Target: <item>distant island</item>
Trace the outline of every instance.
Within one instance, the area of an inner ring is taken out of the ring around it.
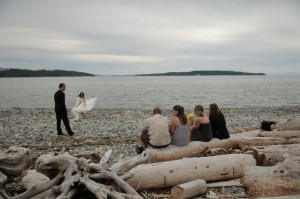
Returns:
[[[144,74],[137,74],[134,76],[205,76],[222,75],[231,75],[229,76],[235,75],[239,76],[248,75],[267,75],[263,73],[250,73],[246,72],[228,71],[221,71],[213,70],[211,71],[199,71],[181,72],[172,72],[162,73]]]
[[[52,77],[75,76],[95,76],[95,75],[87,73],[81,72],[72,71],[58,70],[36,70],[18,69],[7,69],[1,68],[0,73],[0,77]]]

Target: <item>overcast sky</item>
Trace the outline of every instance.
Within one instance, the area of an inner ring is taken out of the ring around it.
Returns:
[[[51,70],[56,69],[73,70],[95,74],[113,74],[120,75],[200,70],[228,70],[248,72],[260,72],[268,74],[288,72],[293,73],[300,73],[300,1],[296,0],[193,0],[131,0],[35,0],[0,0],[0,67],[34,69],[32,70],[45,69]]]

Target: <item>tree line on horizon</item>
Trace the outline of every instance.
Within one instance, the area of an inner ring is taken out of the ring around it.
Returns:
[[[3,67],[0,71],[0,77],[53,77],[72,76],[95,76],[95,75],[87,73],[74,71],[56,70],[36,70],[18,69],[9,69],[5,70]]]
[[[247,75],[267,75],[264,73],[251,73],[247,72],[231,71],[224,71],[212,70],[206,71],[203,70],[199,71],[181,72],[172,72],[162,73],[144,74],[138,74],[134,76],[201,76],[218,75],[242,75],[240,76]]]

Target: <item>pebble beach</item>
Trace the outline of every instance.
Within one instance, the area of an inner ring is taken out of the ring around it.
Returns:
[[[88,118],[84,120],[81,116],[79,121],[72,120],[73,116],[70,110],[68,114],[71,127],[79,136],[75,137],[68,136],[62,123],[63,132],[66,136],[58,136],[56,132],[56,121],[55,114],[53,109],[36,109],[13,108],[0,111],[0,150],[6,149],[10,146],[19,146],[29,148],[33,158],[51,152],[62,153],[67,152],[71,155],[78,156],[87,156],[95,159],[95,161],[99,160],[104,153],[109,149],[113,150],[110,162],[116,162],[121,154],[126,157],[136,156],[135,147],[138,143],[138,134],[143,126],[144,120],[152,115],[152,110],[128,109],[94,109],[88,113]],[[279,122],[299,115],[300,111],[300,107],[285,107],[281,108],[253,108],[249,109],[243,108],[238,108],[222,109],[226,119],[228,130],[232,133],[236,133],[258,129],[260,128],[260,122],[264,120]],[[171,110],[162,110],[163,115],[171,119]],[[193,110],[187,110],[187,114]]]

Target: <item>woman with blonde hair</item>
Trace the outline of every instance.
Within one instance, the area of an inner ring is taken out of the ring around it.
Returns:
[[[201,105],[196,105],[194,109],[194,112],[196,116],[196,120],[194,125],[191,126],[192,131],[191,132],[191,140],[194,141],[200,141],[207,142],[211,140],[213,138],[211,126],[209,119],[204,112],[203,106]]]

